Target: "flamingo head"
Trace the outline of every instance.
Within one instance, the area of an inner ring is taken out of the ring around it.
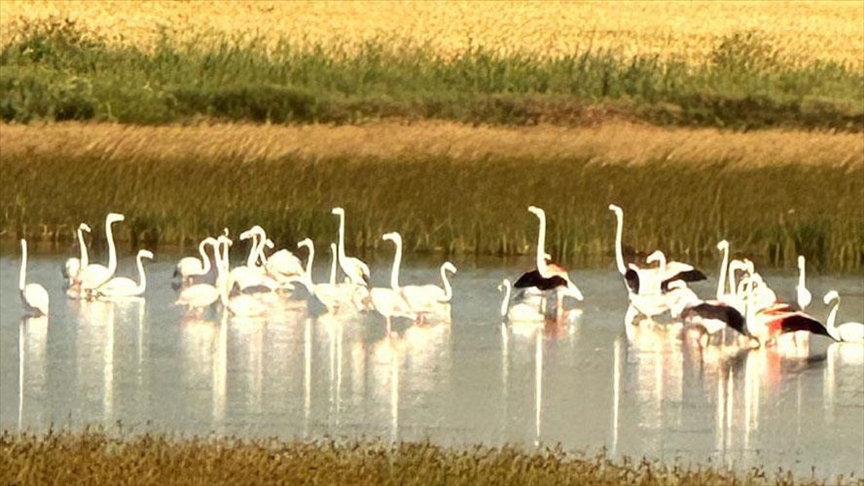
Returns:
[[[139,258],[144,258],[151,259],[151,261],[154,257],[154,255],[151,251],[147,250],[139,250],[138,255]]]
[[[528,211],[538,216],[539,217],[543,217],[541,216],[545,215],[545,211],[542,209],[538,207],[532,205],[528,207]]]
[[[797,264],[800,271],[803,271],[805,267],[806,263],[805,257],[803,255],[799,255],[797,258]]]
[[[232,240],[226,236],[222,235],[220,235],[216,240],[216,244],[224,244],[230,247],[233,243],[233,240]]]
[[[83,231],[90,232],[92,231],[90,227],[85,223],[80,223],[79,228],[79,229]]]
[[[457,273],[457,269],[455,265],[448,261],[443,264],[442,265],[442,269],[451,273]]]
[[[297,243],[297,248],[304,247],[311,248],[313,244],[313,241],[309,238],[305,238]],[[331,249],[336,246],[334,245],[336,244],[331,244]]]
[[[623,216],[623,212],[622,208],[614,204],[610,204],[608,208],[612,211],[618,216]]]
[[[392,241],[395,243],[400,244],[402,243],[402,239],[400,234],[397,232],[389,232],[391,233],[384,234],[381,239]]]
[[[331,214],[335,215],[344,216],[345,213],[343,208],[341,207],[336,207],[331,210]]]
[[[511,287],[511,283],[509,279],[505,278],[506,279],[503,279],[501,284],[498,285],[498,290],[502,292]]]
[[[646,258],[646,262],[649,263],[657,262],[661,262],[666,259],[665,258],[665,254],[661,251],[657,250],[652,253]]]
[[[717,245],[717,249],[721,251],[730,249],[729,248],[729,242],[725,239],[720,241]]]
[[[115,222],[119,222],[124,221],[125,217],[123,214],[115,213],[109,213],[106,218],[106,224],[110,225],[111,224]]]
[[[268,238],[267,238],[264,243],[264,246],[269,249],[273,249],[275,246],[274,242]]]
[[[825,305],[829,305],[833,300],[838,299],[839,299],[839,294],[836,290],[832,290],[825,294],[823,301]]]

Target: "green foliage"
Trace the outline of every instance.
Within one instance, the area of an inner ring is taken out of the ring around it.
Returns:
[[[818,62],[801,65],[781,55],[769,41],[752,33],[736,34],[719,42],[709,63],[702,65],[642,55],[626,58],[612,52],[586,50],[559,57],[503,55],[477,46],[446,60],[419,47],[382,39],[353,46],[297,48],[289,38],[269,45],[264,38],[236,39],[206,32],[189,42],[180,42],[165,31],[154,48],[148,50],[112,44],[70,21],[51,20],[20,25],[0,52],[0,112],[4,120],[25,122],[37,119],[88,119],[140,123],[182,122],[199,116],[248,121],[352,123],[379,117],[436,118],[478,123],[531,124],[543,121],[572,124],[585,123],[583,107],[613,102],[625,115],[661,124],[709,126],[743,129],[770,127],[825,128],[864,131],[864,74],[839,64]]]

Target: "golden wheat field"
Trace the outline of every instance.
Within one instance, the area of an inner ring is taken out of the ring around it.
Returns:
[[[502,53],[519,52],[553,56],[591,49],[610,49],[624,56],[650,54],[699,62],[707,60],[712,50],[723,37],[738,32],[756,32],[768,39],[789,61],[806,62],[818,59],[842,61],[859,69],[864,68],[864,1],[652,2],[496,2],[493,6],[486,2],[394,2],[154,1],[30,1],[4,0],[0,15],[0,41],[8,42],[12,23],[54,16],[77,21],[116,42],[128,42],[143,46],[151,45],[162,28],[181,37],[210,32],[238,35],[252,31],[272,39],[287,37],[300,44],[322,44],[330,47],[355,45],[366,40],[401,41],[424,46],[446,57],[478,45]]]
[[[168,159],[191,155],[208,159],[233,154],[248,160],[273,160],[288,156],[319,158],[349,156],[367,158],[442,156],[465,161],[503,157],[550,159],[572,156],[589,157],[597,163],[645,164],[652,161],[709,164],[722,160],[750,167],[778,164],[797,164],[831,166],[864,165],[864,139],[858,134],[839,134],[770,130],[746,133],[721,131],[713,129],[668,129],[622,122],[610,122],[587,128],[573,128],[545,125],[527,128],[474,127],[448,122],[425,122],[409,124],[383,122],[356,126],[222,124],[194,126],[131,126],[112,124],[63,123],[44,125],[0,125],[4,143],[4,156],[62,153],[70,156],[133,157]],[[381,138],[385,132],[388,142],[382,145]]]

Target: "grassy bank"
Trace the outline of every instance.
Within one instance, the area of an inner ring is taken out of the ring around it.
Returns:
[[[669,466],[647,459],[612,459],[601,453],[593,457],[569,453],[557,447],[531,451],[509,445],[499,448],[480,445],[462,449],[438,446],[427,442],[390,444],[375,441],[347,442],[285,442],[277,440],[187,439],[146,435],[120,439],[100,433],[49,433],[44,436],[5,434],[0,437],[0,482],[7,484],[111,484],[115,485],[134,484],[374,484],[378,485],[449,484],[459,485],[506,484],[603,484],[680,485],[731,484],[760,485],[825,484],[812,478],[796,478],[789,472],[768,473],[757,468],[739,472],[732,472],[709,466]],[[845,484],[841,477],[837,484]]]
[[[510,255],[532,251],[537,222],[525,209],[531,203],[545,208],[550,219],[548,250],[557,258],[574,265],[611,263],[615,219],[606,207],[613,202],[625,208],[625,243],[642,250],[661,248],[673,256],[699,262],[716,260],[716,241],[730,239],[735,255],[745,255],[761,264],[794,266],[797,254],[804,254],[817,269],[852,270],[864,268],[864,221],[860,197],[864,190],[864,164],[858,155],[839,157],[862,142],[854,135],[774,134],[775,156],[757,151],[758,164],[747,159],[748,134],[732,134],[676,153],[677,138],[638,137],[638,126],[619,134],[645,149],[639,163],[628,163],[627,153],[615,155],[616,139],[603,141],[603,129],[593,144],[580,139],[584,134],[557,137],[571,150],[551,150],[541,157],[527,149],[511,153],[470,142],[469,135],[443,149],[444,140],[459,140],[451,131],[424,139],[386,126],[361,130],[352,144],[312,143],[316,130],[297,128],[202,127],[194,128],[73,127],[7,127],[0,129],[5,144],[0,156],[0,231],[7,237],[22,235],[42,241],[70,241],[77,223],[85,221],[95,228],[94,241],[101,245],[101,222],[108,211],[124,212],[128,219],[116,228],[118,237],[128,245],[155,248],[161,243],[189,243],[228,227],[236,232],[261,223],[282,248],[308,236],[322,243],[336,238],[336,220],[329,212],[337,204],[347,208],[348,245],[359,251],[381,247],[381,234],[398,229],[404,236],[407,251]],[[395,144],[393,153],[362,149],[386,143],[391,135],[416,141],[417,145]],[[281,145],[273,140],[292,132],[306,143]],[[811,148],[833,144],[837,155],[826,155]],[[796,136],[803,152],[795,162]],[[532,147],[532,134],[523,139],[510,135]]]
[[[695,61],[579,45],[558,55],[501,51],[494,46],[472,45],[447,57],[410,40],[382,38],[342,44],[310,44],[301,37],[244,36],[204,31],[189,39],[163,29],[151,46],[112,42],[97,31],[71,20],[52,19],[7,23],[6,42],[0,51],[0,115],[4,121],[65,120],[96,120],[143,124],[186,122],[204,117],[223,120],[284,123],[357,123],[382,118],[455,120],[460,122],[523,125],[547,124],[584,125],[613,117],[665,125],[751,129],[778,127],[864,131],[864,71],[847,61],[814,60],[781,50],[768,36],[750,32],[732,33],[714,41],[706,60]]]

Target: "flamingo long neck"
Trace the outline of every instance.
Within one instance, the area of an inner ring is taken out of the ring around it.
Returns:
[[[335,244],[331,243],[330,245],[331,251],[331,264],[329,280],[330,285],[336,285],[337,261],[337,249]]]
[[[108,242],[109,250],[109,255],[108,270],[110,275],[113,275],[116,270],[117,262],[116,250],[113,235],[112,226],[109,222],[106,226],[106,233]]]
[[[139,284],[136,289],[138,293],[144,293],[146,289],[146,276],[143,265],[143,258],[140,252],[137,258],[137,266],[139,274]]]
[[[615,212],[617,221],[615,246],[616,256],[616,263],[620,274],[623,275],[627,272],[624,262],[623,255],[622,241],[623,225],[623,212],[619,212]]]
[[[510,300],[511,292],[511,286],[510,281],[506,279],[502,282],[505,288],[504,297],[501,306],[500,310],[502,317],[507,317],[508,305]]]
[[[806,265],[804,261],[801,261],[799,265],[799,272],[798,285],[799,289],[803,290],[806,288],[805,285],[805,267]]]
[[[667,263],[665,255],[663,252],[658,252],[659,270],[660,274],[662,275],[666,273],[666,267]]]
[[[729,250],[728,246],[723,247],[724,254],[723,259],[721,265],[720,274],[718,279],[718,283],[716,296],[717,300],[721,300],[724,298],[726,277],[728,271],[729,255]]]
[[[440,272],[445,292],[444,301],[450,301],[452,297],[452,288],[448,279],[446,269],[444,265],[441,266]]]
[[[834,299],[834,304],[828,316],[826,326],[830,335],[836,340],[839,340],[839,336],[837,334],[836,323],[835,323],[840,301],[839,297]]]
[[[314,245],[312,242],[304,243],[304,244],[308,249],[309,255],[306,264],[305,273],[311,276],[312,272],[312,267],[315,255]]]
[[[81,227],[79,227],[77,232],[78,236],[80,251],[80,268],[82,269],[86,268],[89,264],[89,257],[87,248],[84,240],[83,231]]]
[[[538,212],[537,215],[540,221],[539,226],[536,261],[537,268],[542,277],[547,278],[549,277],[545,257],[545,244],[546,222],[545,212]]]
[[[262,265],[266,265],[267,259],[265,252],[265,248],[267,244],[267,239],[266,234],[262,229],[259,233],[259,241],[258,246],[255,257],[255,261],[254,265]]]
[[[227,279],[223,277],[223,271],[228,269],[222,267],[226,265],[228,254],[228,244],[223,242],[223,250],[220,252],[217,242],[216,250],[214,253],[215,263],[217,270],[217,274],[216,287],[219,292],[220,300],[223,305],[227,307],[229,303],[228,292]]]
[[[344,212],[339,214],[340,220],[339,226],[338,245],[338,259],[341,264],[346,259],[344,244],[345,218]]]
[[[207,239],[204,239],[199,244],[199,253],[201,256],[203,268],[203,274],[207,274],[210,271],[211,265],[210,259],[206,252]]]
[[[19,290],[23,291],[25,287],[26,283],[26,277],[27,255],[27,248],[26,241],[22,239],[21,241],[22,257],[21,265],[19,273]]]
[[[395,239],[394,241],[396,245],[396,250],[393,267],[391,271],[391,288],[395,290],[399,289],[399,272],[401,263],[402,253],[402,245],[401,240]]]
[[[251,268],[255,266],[257,262],[258,256],[259,247],[258,240],[259,236],[257,232],[251,234],[252,243],[250,249],[249,255],[247,257],[246,263],[247,267]]]

